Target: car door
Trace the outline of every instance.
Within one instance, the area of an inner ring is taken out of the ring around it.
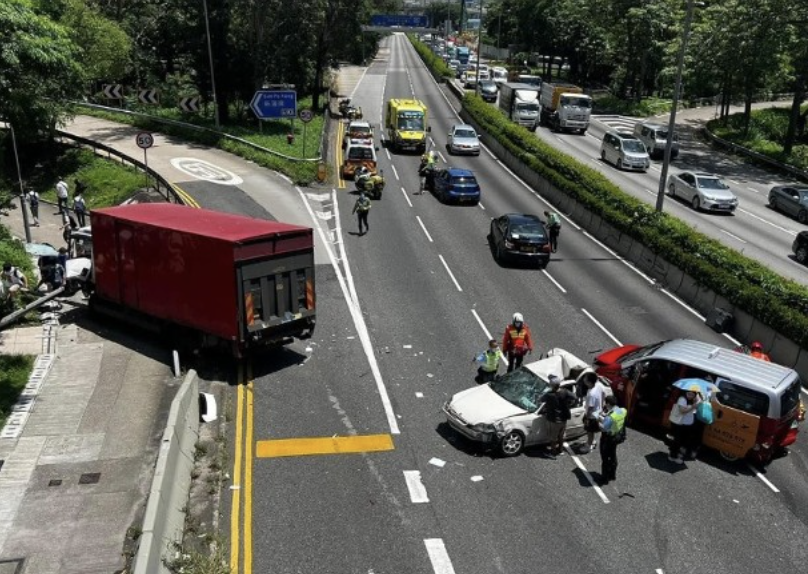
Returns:
[[[550,435],[546,418],[543,413],[546,409],[546,405],[542,402],[535,413],[531,413],[523,419],[525,423],[529,423],[529,426],[525,425],[526,433],[526,438],[525,442],[526,446],[541,444],[546,444],[549,440]]]
[[[437,194],[441,196],[445,194],[447,190],[446,189],[449,182],[449,174],[447,170],[439,170],[435,175],[434,187]]]
[[[689,202],[693,199],[694,195],[697,194],[696,183],[696,179],[694,175],[689,173],[684,173],[679,176],[679,183],[682,184],[677,186],[677,195],[681,196]]]
[[[572,439],[584,435],[584,421],[585,407],[583,399],[576,396],[576,383],[573,381],[567,381],[562,384],[562,388],[566,389],[575,399],[574,406],[570,408],[571,417],[566,426],[565,435],[565,439]]]
[[[786,206],[787,212],[791,215],[796,216],[800,208],[799,203],[800,198],[799,193],[796,189],[792,188],[788,188],[784,190],[786,197]]]
[[[453,146],[455,129],[453,126],[447,137],[447,141],[450,148]]]
[[[501,217],[494,220],[492,226],[492,241],[494,245],[498,245],[502,242],[505,217]]]

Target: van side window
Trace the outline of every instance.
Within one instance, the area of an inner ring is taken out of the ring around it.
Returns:
[[[719,391],[717,395],[718,402],[726,406],[740,410],[758,416],[764,417],[768,416],[769,399],[765,394],[749,389],[745,388],[723,379],[718,379]]]
[[[798,379],[789,386],[784,392],[780,398],[781,406],[781,410],[780,414],[781,418],[791,413],[800,406],[800,395],[802,384],[800,380]]]

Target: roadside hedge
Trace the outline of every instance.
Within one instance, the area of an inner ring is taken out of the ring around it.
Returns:
[[[654,252],[736,306],[741,308],[804,348],[808,348],[808,288],[773,272],[759,263],[698,232],[682,221],[666,213],[657,213],[654,208],[627,194],[596,171],[545,143],[528,130],[511,122],[496,108],[486,103],[474,93],[467,93],[462,100],[463,107],[483,130],[555,187],[579,201],[623,233],[642,243]],[[428,48],[411,37],[419,53]]]
[[[441,57],[437,56],[428,46],[418,40],[412,35],[408,33],[408,37],[418,53],[436,79],[440,81],[448,81],[455,78],[455,74],[448,66]]]

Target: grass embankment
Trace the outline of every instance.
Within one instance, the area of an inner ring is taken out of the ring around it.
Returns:
[[[771,108],[752,111],[749,123],[748,129],[744,129],[744,119],[742,113],[734,114],[724,120],[720,119],[709,121],[707,127],[712,133],[721,138],[759,153],[777,161],[808,171],[808,129],[802,136],[797,138],[791,154],[787,155],[782,151],[789,122],[790,107]],[[801,109],[802,114],[808,113],[808,104]]]
[[[34,364],[34,357],[26,355],[0,355],[0,428],[4,427],[11,410],[16,403],[19,396],[27,383]]]
[[[321,110],[315,111],[313,119],[306,125],[300,119],[257,122],[251,112],[235,106],[231,107],[231,120],[220,127],[220,133],[216,133],[213,118],[200,115],[183,113],[173,108],[160,108],[131,105],[127,109],[149,115],[153,118],[95,109],[80,105],[76,107],[78,113],[134,126],[142,129],[161,133],[219,148],[267,168],[275,170],[288,176],[297,184],[309,184],[317,178],[318,161],[298,161],[303,159],[312,160],[317,159],[326,119]],[[238,137],[287,157],[265,152],[228,138],[224,134]],[[159,119],[175,120],[215,131],[206,131],[160,122]],[[310,109],[312,98],[306,98],[298,101],[298,109]],[[295,135],[293,143],[289,145],[287,136],[290,132]]]

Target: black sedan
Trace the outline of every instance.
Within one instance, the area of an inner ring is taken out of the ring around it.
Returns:
[[[544,223],[537,216],[529,214],[507,214],[491,220],[490,234],[489,238],[493,247],[495,257],[500,264],[510,260],[528,262],[536,264],[541,268],[545,268],[549,262],[551,250],[549,235]]]
[[[794,254],[796,261],[803,264],[808,264],[808,231],[801,231],[795,238],[792,245],[792,250]]]
[[[769,204],[773,210],[774,209],[796,217],[799,222],[804,224],[808,223],[808,187],[798,186],[781,185],[771,188],[768,198]]]

